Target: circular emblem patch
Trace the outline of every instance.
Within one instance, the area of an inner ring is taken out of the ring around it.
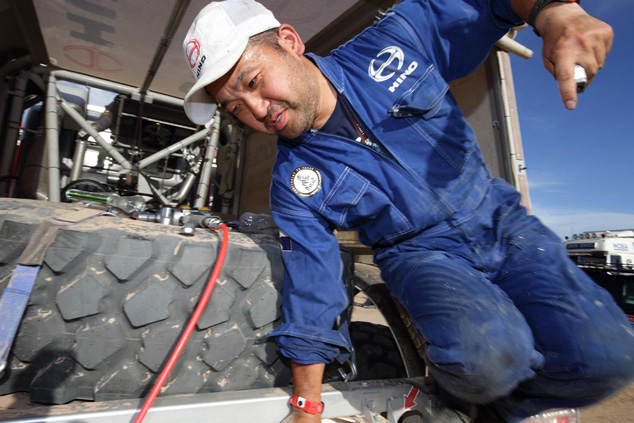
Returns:
[[[322,180],[321,172],[314,167],[306,166],[302,166],[295,169],[292,174],[290,180],[290,186],[295,194],[301,197],[311,197],[321,190]]]

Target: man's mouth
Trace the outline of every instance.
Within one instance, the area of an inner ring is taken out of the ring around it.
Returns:
[[[285,110],[280,113],[273,119],[271,120],[269,126],[273,128],[278,132],[282,131],[286,125],[286,112]]]

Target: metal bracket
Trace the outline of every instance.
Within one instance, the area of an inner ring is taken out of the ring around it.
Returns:
[[[138,101],[142,101],[142,99],[145,103],[152,104],[154,101],[154,97],[150,94],[146,93],[142,94],[141,92],[135,91],[137,92],[132,92],[130,96],[132,100]]]
[[[387,418],[389,423],[398,423],[399,418],[406,412],[403,407],[400,403],[400,399],[393,398],[389,398],[387,402]],[[396,402],[397,399],[399,404],[393,404]],[[394,407],[396,405],[396,411]]]
[[[358,372],[356,364],[356,352],[353,346],[351,349],[351,355],[349,359],[344,363],[349,365],[350,372],[346,373],[344,369],[340,366],[337,370],[343,381],[344,382],[348,382],[356,380],[357,376],[358,376]]]
[[[398,423],[400,418],[407,412],[414,410],[418,410],[422,415],[425,411],[424,406],[427,405],[429,409],[430,401],[434,400],[425,394],[418,388],[412,385],[408,391],[403,391],[403,394],[399,396],[391,396],[386,398],[385,407],[380,406],[376,401],[382,401],[371,394],[364,396],[362,407],[363,416],[371,423],[380,423],[386,421],[382,416],[376,414],[376,410],[386,410],[387,422],[392,423]],[[427,409],[429,415],[435,414]],[[418,403],[416,400],[418,397]]]
[[[393,397],[388,399],[386,407],[387,409],[387,419],[389,423],[398,423],[400,418],[407,412],[414,410],[418,410],[422,414],[424,411],[424,399],[428,403],[432,400],[431,397],[426,396],[419,388],[412,386],[408,392],[401,397]],[[418,398],[422,392],[421,398]],[[416,401],[417,397],[419,401]]]
[[[369,423],[378,423],[375,417],[375,413],[373,412],[375,408],[375,402],[374,400],[370,398],[364,397],[363,400],[362,407],[362,411],[363,415],[368,422]],[[388,403],[389,405],[389,400]]]

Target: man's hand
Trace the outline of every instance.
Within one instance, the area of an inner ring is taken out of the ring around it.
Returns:
[[[281,423],[321,423],[321,416],[319,415],[310,414],[306,413],[301,410],[294,409],[289,416],[286,417]]]
[[[604,66],[605,60],[611,48],[613,37],[612,28],[607,24],[589,15],[578,4],[552,3],[542,10],[535,20],[535,28],[541,35],[543,39],[543,48],[542,52],[544,64],[547,70],[551,72],[557,80],[562,100],[566,108],[572,110],[577,106],[577,88],[574,79],[574,69],[576,64],[581,65],[586,71],[589,84],[600,69]]]

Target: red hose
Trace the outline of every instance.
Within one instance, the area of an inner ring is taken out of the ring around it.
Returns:
[[[211,276],[195,310],[185,330],[179,340],[166,365],[145,401],[141,410],[134,421],[134,423],[141,423],[149,410],[177,361],[206,306],[210,298],[223,265],[225,259],[228,246],[228,230],[226,225],[221,223],[220,227],[222,231],[222,239],[221,246],[215,266]]]

